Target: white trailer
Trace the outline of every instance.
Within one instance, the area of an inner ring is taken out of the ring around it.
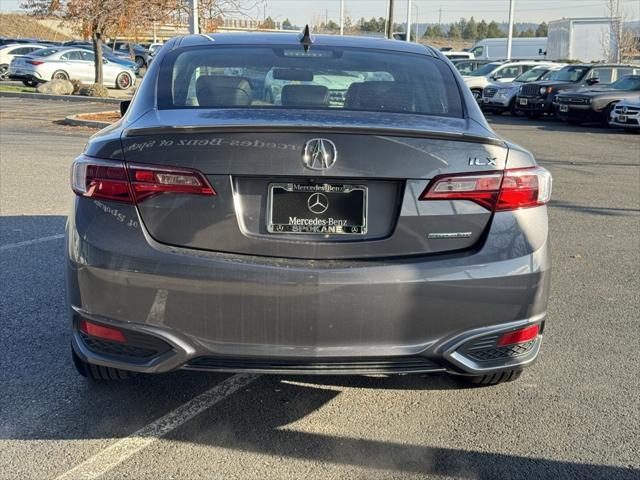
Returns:
[[[548,37],[547,60],[576,60],[584,62],[609,61],[615,61],[616,44],[611,19],[606,17],[599,17],[595,18],[567,18],[549,22]]]
[[[545,53],[547,49],[547,37],[543,37],[523,38],[519,37],[512,40],[512,46],[511,59],[516,60],[541,60],[545,59]],[[501,60],[507,58],[507,38],[487,38],[477,42],[470,50],[475,59],[488,60]]]

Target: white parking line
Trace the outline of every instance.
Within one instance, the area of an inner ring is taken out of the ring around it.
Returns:
[[[160,438],[250,383],[260,376],[259,375],[249,374],[239,374],[228,378],[210,389],[142,428],[131,435],[116,442],[80,464],[57,477],[56,480],[72,480],[80,479],[87,480],[96,479]]]
[[[8,250],[24,246],[41,243],[45,242],[64,238],[64,234],[51,235],[53,236],[42,237],[34,239],[0,246],[0,251]]]

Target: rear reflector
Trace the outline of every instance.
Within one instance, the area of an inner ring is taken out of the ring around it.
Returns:
[[[127,168],[123,162],[104,160],[83,156],[74,161],[71,173],[71,185],[74,192],[80,196],[131,203],[140,202],[155,195],[169,193],[207,195],[216,195],[216,193],[202,173],[197,171],[179,168],[141,165],[131,165]]]
[[[525,328],[518,330],[506,333],[501,336],[497,343],[498,346],[503,346],[522,343],[525,343],[536,338],[538,334],[539,330],[539,326],[536,324]]]
[[[542,167],[533,167],[531,168],[506,170],[502,172],[486,172],[470,175],[450,175],[437,177],[433,179],[418,199],[422,200],[470,200],[492,211],[512,210],[543,205],[549,201],[551,193],[552,179],[550,173]]]
[[[80,323],[80,330],[84,333],[91,336],[111,341],[123,343],[127,343],[127,340],[122,331],[113,327],[110,327],[93,323],[81,318]]]

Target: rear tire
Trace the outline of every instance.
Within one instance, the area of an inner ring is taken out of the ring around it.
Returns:
[[[6,80],[8,79],[9,69],[9,65],[7,64],[1,64],[0,67],[0,80]]]
[[[470,90],[472,91],[473,96],[477,103],[481,99],[482,95],[482,90],[474,89]]]
[[[59,71],[55,71],[52,76],[52,80],[56,79],[63,80],[69,80],[69,76],[66,72],[62,70],[57,70]]]
[[[38,82],[31,80],[24,80],[22,81],[23,85],[24,85],[28,87],[36,87],[38,84]]]
[[[81,375],[92,380],[99,381],[124,380],[130,378],[133,374],[133,372],[91,364],[83,361],[72,348],[72,359],[77,371]]]
[[[496,385],[502,383],[514,381],[520,377],[522,373],[522,370],[507,370],[505,371],[478,376],[467,377],[463,377],[466,382],[472,385],[479,386],[487,386]]]
[[[516,110],[516,105],[515,96],[514,99],[510,102],[509,109],[510,114],[515,117],[520,115],[519,114],[519,113],[517,109]]]
[[[129,89],[133,84],[133,78],[129,75],[128,74],[123,72],[118,75],[115,82],[117,89],[124,90]]]
[[[139,68],[143,68],[145,65],[144,57],[138,56],[135,57],[135,62],[138,66]]]
[[[601,122],[602,126],[606,128],[610,128],[609,119],[610,121],[611,115],[611,114],[615,106],[615,103],[611,103],[611,104],[607,106],[603,113],[603,117]]]

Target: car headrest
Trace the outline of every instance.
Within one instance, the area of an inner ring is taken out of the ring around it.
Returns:
[[[414,111],[414,105],[413,96],[410,88],[406,85],[393,81],[368,81],[364,82],[351,84],[346,94],[345,101],[345,109],[356,109],[382,111]]]
[[[228,107],[247,106],[251,104],[252,98],[252,92],[250,84],[246,78],[237,76],[210,75],[208,76],[200,76],[196,82],[196,96],[200,107]]]
[[[327,107],[329,104],[329,90],[326,86],[316,85],[301,85],[292,84],[283,86],[281,94],[281,102],[283,106],[302,107],[307,107],[311,108],[318,107]]]

